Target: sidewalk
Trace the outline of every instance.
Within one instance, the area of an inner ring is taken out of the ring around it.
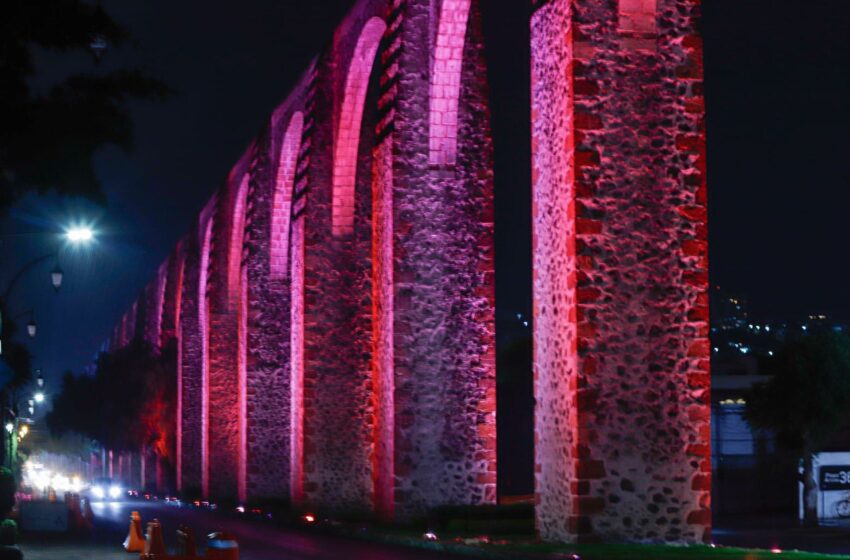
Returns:
[[[802,550],[830,554],[850,554],[850,522],[846,521],[829,523],[817,528],[809,528],[801,527],[798,520],[792,516],[771,515],[739,515],[737,516],[726,516],[716,519],[712,533],[714,542],[720,545],[744,547],[777,548],[784,550]]]
[[[20,545],[25,560],[120,560],[127,560],[132,557],[119,547],[118,549],[105,543],[82,543],[70,542],[40,543],[24,543]]]

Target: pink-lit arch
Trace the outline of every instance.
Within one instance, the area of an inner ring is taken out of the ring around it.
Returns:
[[[381,38],[386,28],[386,24],[381,18],[373,17],[363,27],[348,69],[335,146],[334,160],[332,213],[332,232],[334,236],[348,235],[353,232],[356,173],[363,110],[370,77]]]
[[[176,451],[175,455],[176,483],[178,492],[183,491],[182,471],[183,419],[183,377],[181,372],[182,366],[182,301],[183,277],[185,266],[185,254],[180,250],[176,269],[176,273],[173,308],[174,312],[174,335],[176,339],[177,356],[176,360],[177,368],[176,427]],[[160,343],[164,348],[165,344],[164,338]]]
[[[241,269],[244,240],[247,198],[250,176],[246,173],[242,178],[239,184],[234,201],[228,251],[228,296],[232,302],[239,295],[239,288],[241,281]]]
[[[209,495],[209,372],[209,312],[208,279],[213,221],[210,217],[203,228],[198,289],[198,308],[201,337],[202,356],[201,363],[202,368],[201,385],[201,479],[202,492],[205,497]]]
[[[464,46],[471,0],[442,0],[430,81],[430,111],[429,164],[437,166],[456,164],[457,149],[458,107]]]
[[[247,357],[248,335],[248,280],[247,269],[243,267],[241,271],[240,286],[240,302],[238,314],[238,386],[239,424],[239,453],[237,487],[238,498],[243,504],[247,499],[247,452],[248,448],[247,395]]]
[[[302,112],[295,112],[291,118],[281,145],[275,188],[271,221],[270,264],[270,279],[275,280],[281,279],[286,275],[287,266],[292,193],[296,169],[304,118]]]
[[[147,319],[149,330],[146,334],[147,341],[157,349],[161,348],[163,314],[165,307],[165,293],[169,267],[169,261],[162,263],[157,273],[156,282],[153,295],[154,299],[153,305],[150,306],[153,313],[153,317]]]
[[[247,272],[242,265],[242,259],[245,237],[247,198],[250,176],[246,173],[240,182],[234,202],[228,261],[228,296],[237,298],[237,353],[238,449],[237,496],[243,503],[247,498],[247,377],[248,297]]]
[[[302,504],[304,498],[303,477],[303,459],[304,455],[303,434],[304,417],[303,402],[304,358],[304,275],[305,271],[304,256],[304,218],[300,217],[292,224],[291,249],[290,253],[291,263],[291,276],[290,341],[291,347],[290,380],[290,497],[293,505],[298,506]]]

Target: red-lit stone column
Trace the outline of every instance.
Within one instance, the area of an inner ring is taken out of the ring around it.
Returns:
[[[372,151],[377,120],[378,79],[380,75],[379,48],[386,25],[382,18],[386,10],[377,10],[378,1],[364,4],[353,11],[336,33],[333,49],[319,62],[313,116],[315,124],[310,160],[309,185],[304,216],[304,243],[303,486],[306,504],[320,509],[369,513],[373,510],[373,448],[374,412],[371,359],[372,341],[371,265],[372,251]]]
[[[249,167],[250,183],[243,255],[239,329],[240,341],[240,368],[245,391],[240,439],[245,498],[250,502],[290,499],[292,408],[293,404],[291,384],[291,326],[289,256],[291,203],[303,127],[303,113],[292,108],[302,102],[303,88],[297,88],[273,117],[270,131],[262,136],[257,145],[257,156]]]
[[[394,505],[396,518],[410,518],[438,505],[492,503],[496,500],[493,230],[492,201],[492,150],[487,103],[486,70],[482,54],[478,2],[449,1],[443,2],[406,2],[401,24],[394,130],[395,159],[392,171],[393,285],[392,302],[394,442]]]
[[[212,213],[216,202],[214,198],[202,214],[196,227],[186,242],[185,270],[183,276],[178,331],[178,450],[178,486],[183,494],[197,498],[205,492],[206,478],[204,472],[206,439],[207,379],[208,340],[207,335],[207,293],[210,240],[212,228]]]
[[[253,146],[232,171],[217,208],[213,238],[210,274],[209,337],[209,366],[207,443],[209,496],[219,499],[245,499],[244,449],[240,442],[245,418],[243,405],[246,394],[245,363],[240,363],[240,342],[247,343],[239,333],[240,299],[248,293],[242,291],[242,259],[249,185],[248,167],[254,153]]]
[[[710,531],[710,485],[705,166],[701,50],[696,34],[699,0],[539,0],[532,19],[532,74],[534,271],[537,525],[543,539],[573,541],[579,539],[697,542],[707,539]]]

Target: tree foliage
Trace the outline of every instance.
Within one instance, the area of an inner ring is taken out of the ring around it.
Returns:
[[[81,195],[97,201],[103,201],[102,188],[94,172],[93,156],[97,149],[107,144],[114,144],[126,150],[131,149],[133,127],[127,105],[129,99],[162,99],[170,92],[163,83],[134,68],[99,72],[93,67],[91,72],[69,76],[42,93],[33,91],[30,83],[36,72],[33,55],[36,47],[56,52],[91,51],[91,44],[98,39],[115,48],[129,41],[129,32],[111,19],[101,7],[88,4],[80,0],[12,0],[5,4],[0,22],[0,121],[0,214],[26,193],[54,190],[63,195]]]
[[[814,526],[818,524],[817,506],[818,486],[814,474],[814,455],[850,420],[850,338],[837,333],[823,333],[790,340],[765,364],[765,370],[771,377],[770,381],[755,388],[745,411],[746,418],[754,427],[772,430],[779,440],[802,458],[803,520],[805,525]]]
[[[794,450],[802,451],[806,445],[817,450],[850,420],[850,337],[837,333],[824,333],[799,338],[787,342],[764,364],[766,373],[771,376],[770,382],[757,386],[748,402],[746,412],[747,420],[755,427],[768,429],[774,432],[782,443]]]
[[[18,324],[10,318],[3,301],[0,299],[0,336],[2,336],[2,354],[0,358],[13,371],[13,376],[6,386],[0,387],[2,391],[16,390],[27,384],[32,379],[31,368],[31,354],[25,345],[14,340],[18,332]],[[8,398],[3,401],[8,403]]]
[[[150,447],[158,455],[168,460],[174,458],[174,448],[176,393],[176,373],[174,348],[167,348],[159,355],[154,354],[148,344],[138,341],[112,353],[104,353],[99,357],[95,374],[76,376],[69,372],[63,377],[62,388],[46,421],[52,434],[60,437],[69,432],[75,432],[95,440],[105,447],[115,451],[137,451],[143,447]]]

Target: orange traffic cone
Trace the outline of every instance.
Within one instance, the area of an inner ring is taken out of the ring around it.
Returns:
[[[177,531],[178,555],[184,558],[197,558],[196,545],[194,535],[192,529],[182,524]]]
[[[140,514],[136,511],[132,511],[130,518],[129,532],[123,544],[124,549],[128,552],[134,552],[139,553],[144,551],[146,542],[142,532],[142,524]]]
[[[147,537],[144,544],[144,548],[140,558],[146,560],[166,559],[166,552],[160,523],[156,518],[147,524]]]

